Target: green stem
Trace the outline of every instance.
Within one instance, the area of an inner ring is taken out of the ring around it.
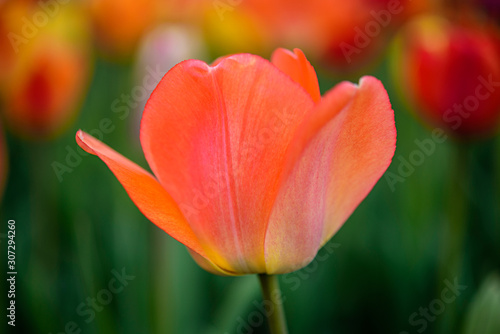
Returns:
[[[273,307],[270,310],[267,315],[268,320],[271,334],[286,334],[288,333],[284,311],[282,297],[277,276],[263,274],[259,274],[259,278],[263,295],[264,302],[265,301],[271,302]]]
[[[442,244],[443,250],[439,272],[438,291],[442,291],[445,280],[457,278],[462,281],[462,275],[464,263],[464,247],[466,240],[466,235],[469,206],[469,202],[467,196],[469,190],[470,182],[468,154],[468,149],[463,144],[455,148],[452,170],[450,174],[450,190],[449,200],[447,204],[447,219],[444,227]],[[443,333],[455,332],[453,328],[457,314],[457,304],[454,303],[447,306],[447,315],[441,318],[438,332]]]
[[[449,270],[457,275],[461,274],[463,258],[463,249],[465,241],[469,205],[467,197],[469,187],[468,149],[462,145],[457,150],[454,165],[455,171],[452,175],[451,201],[448,208],[449,212],[448,217],[450,225],[448,230],[449,234],[450,243],[446,260]]]

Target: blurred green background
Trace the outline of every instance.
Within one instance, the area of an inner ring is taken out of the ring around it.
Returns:
[[[2,249],[1,298],[4,312],[8,305],[7,264],[8,220],[15,220],[16,286],[16,327],[8,326],[8,318],[3,316],[1,333],[267,333],[257,276],[229,278],[211,275],[197,266],[184,247],[147,220],[131,201],[117,180],[102,162],[80,150],[73,137],[78,129],[86,130],[143,167],[147,167],[138,139],[141,104],[146,102],[147,96],[132,100],[138,106],[117,110],[117,99],[132,94],[148,74],[147,67],[164,71],[183,58],[200,58],[209,62],[224,54],[249,51],[268,58],[273,48],[282,45],[293,48],[294,39],[264,39],[253,30],[254,25],[233,17],[217,20],[216,1],[208,4],[181,2],[183,6],[170,17],[160,17],[154,24],[198,30],[193,40],[191,33],[174,34],[150,45],[142,41],[152,28],[150,24],[134,37],[123,38],[132,46],[114,45],[93,10],[79,10],[92,27],[91,40],[80,45],[87,60],[87,79],[82,79],[81,96],[66,110],[74,115],[61,130],[50,129],[43,133],[11,125],[9,110],[17,111],[8,97],[2,99],[4,134],[8,158],[2,162],[8,169],[1,205],[0,245]],[[362,74],[371,74],[380,79],[388,91],[395,113],[398,136],[396,153],[387,173],[334,237],[319,253],[319,257],[304,269],[280,277],[290,333],[392,333],[397,334],[429,333],[499,334],[500,304],[500,138],[496,135],[483,140],[462,142],[449,138],[435,147],[409,175],[392,184],[390,175],[400,175],[401,162],[420,149],[416,142],[432,138],[431,132],[435,125],[424,125],[415,114],[414,105],[401,89],[404,84],[397,79],[392,39],[401,27],[417,13],[437,13],[434,3],[425,5],[376,36],[377,50],[366,51],[366,58],[353,65],[325,56],[319,49],[309,46],[323,93],[344,79],[356,82]],[[108,11],[109,24],[125,31],[129,21]],[[247,7],[237,4],[223,15],[243,15]],[[368,1],[365,10],[385,8],[385,1]],[[23,49],[14,58],[24,59],[21,68],[29,68]],[[143,4],[130,5],[126,0],[122,5],[134,6],[135,16],[140,15]],[[308,54],[308,44],[299,39],[295,42]],[[23,15],[30,17],[42,7],[35,3],[35,8]],[[179,3],[169,1],[167,12]],[[256,25],[264,32],[271,28]],[[481,20],[496,20],[482,15]],[[29,75],[21,71],[11,75]],[[228,36],[217,35],[222,29]],[[349,33],[358,25],[349,26]]]

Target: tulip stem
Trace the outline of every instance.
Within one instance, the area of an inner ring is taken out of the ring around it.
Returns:
[[[468,149],[463,146],[459,146],[455,151],[454,166],[455,170],[451,176],[450,201],[448,204],[448,221],[444,244],[447,248],[443,260],[442,267],[444,276],[441,277],[441,282],[451,273],[454,275],[460,275],[462,267],[463,257],[463,249],[466,233],[469,205],[467,195],[469,188]]]
[[[438,291],[443,291],[443,285],[446,280],[454,277],[462,281],[464,264],[464,247],[466,238],[469,204],[468,196],[470,183],[469,182],[470,175],[468,153],[468,148],[462,145],[456,147],[454,154],[453,165],[454,170],[450,176],[450,194],[447,206],[448,214],[445,222],[443,233],[441,261],[439,271]],[[453,318],[457,318],[457,304],[447,305],[447,315],[439,320],[438,327],[440,332],[457,332],[453,327]]]
[[[268,320],[271,334],[286,334],[288,333],[283,305],[283,301],[281,293],[277,276],[264,274],[259,274],[259,278],[263,295],[263,299],[266,304],[270,302],[272,306],[268,308],[267,315]]]

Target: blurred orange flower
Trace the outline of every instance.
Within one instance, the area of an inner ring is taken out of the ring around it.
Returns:
[[[162,12],[161,1],[155,0],[145,0],[141,1],[131,0],[90,0],[90,9],[94,25],[96,38],[101,49],[106,54],[111,56],[121,58],[131,56],[143,34],[148,30],[154,27],[160,17]]]
[[[349,1],[337,0],[277,0],[273,1],[261,0],[245,0],[232,7],[219,7],[217,11],[221,22],[225,21],[237,12],[253,17],[259,27],[267,32],[268,43],[273,45],[298,46],[335,69],[343,71],[357,69],[373,60],[375,56],[381,52],[394,28],[411,16],[427,7],[427,0],[353,0]]]
[[[250,53],[263,55],[271,50],[270,45],[272,41],[271,31],[264,25],[259,20],[253,13],[247,10],[245,6],[235,8],[229,7],[230,9],[214,7],[208,6],[202,18],[204,35],[211,53],[216,56],[227,54],[240,53]]]
[[[17,134],[35,139],[52,137],[61,132],[75,117],[78,106],[87,82],[90,62],[89,56],[90,32],[85,19],[81,14],[81,8],[70,4],[60,4],[49,11],[33,2],[8,2],[1,12],[3,30],[7,33],[9,43],[1,44],[0,56],[7,63],[0,77],[0,94],[5,105],[3,109],[7,123]]]
[[[166,74],[146,104],[141,127],[141,145],[154,176],[88,134],[78,131],[76,138],[80,146],[103,160],[122,184],[138,208],[154,223],[186,246],[199,265],[213,273],[231,275],[258,273],[278,274],[294,271],[306,265],[313,259],[320,247],[332,237],[372,188],[390,164],[395,149],[396,133],[394,115],[386,92],[380,81],[372,77],[363,77],[358,85],[343,81],[321,97],[315,71],[300,50],[291,51],[279,49],[274,52],[271,62],[252,54],[239,54],[221,58],[211,65],[195,60],[182,61]]]
[[[394,69],[395,74],[409,100],[417,113],[432,125],[440,127],[461,138],[482,137],[489,135],[497,129],[500,117],[500,35],[491,25],[483,26],[471,21],[454,22],[439,16],[429,15],[418,18],[405,27],[397,42],[397,59]]]

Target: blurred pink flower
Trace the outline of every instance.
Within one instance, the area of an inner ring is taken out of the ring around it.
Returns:
[[[135,66],[135,81],[143,90],[147,94],[140,94],[145,98],[134,101],[136,113],[136,117],[141,117],[147,100],[162,77],[167,72],[174,66],[180,62],[187,59],[205,59],[207,55],[205,44],[201,33],[197,28],[186,25],[179,25],[164,24],[159,26],[144,36],[139,46]]]

